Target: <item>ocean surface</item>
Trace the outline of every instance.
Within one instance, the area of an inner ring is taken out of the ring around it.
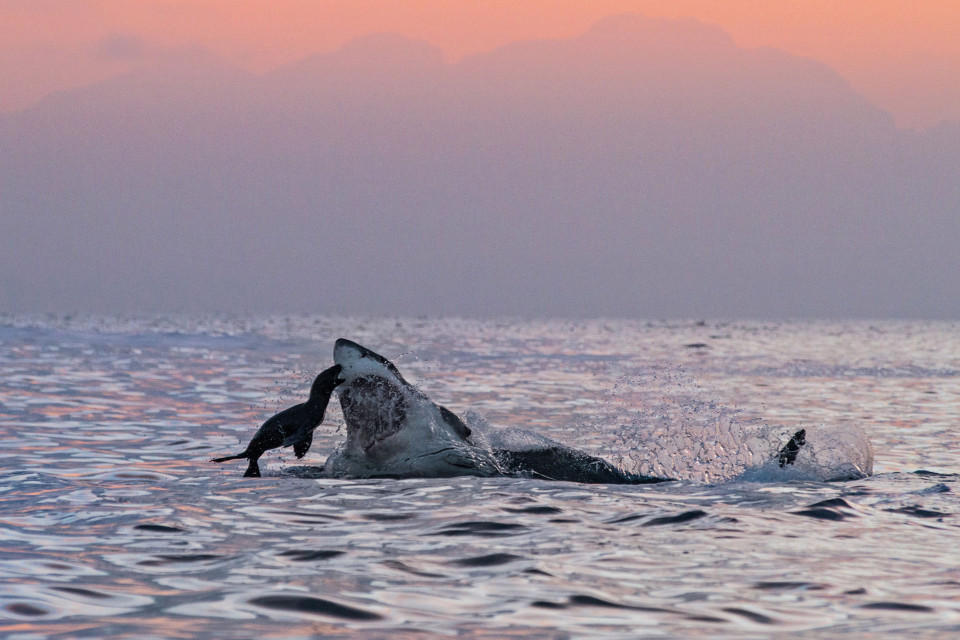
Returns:
[[[755,637],[957,637],[960,626],[960,324],[924,322],[730,322],[558,321],[385,318],[170,316],[123,318],[0,315],[0,638],[536,638]],[[211,464],[209,458],[239,451],[264,419],[305,398],[314,374],[331,364],[334,339],[343,335],[386,355],[429,396],[484,429],[527,429],[605,457],[631,470],[669,475],[678,482],[636,486],[589,485],[518,478],[358,479],[297,477],[297,466],[320,466],[344,437],[342,414],[334,400],[304,461],[287,450],[268,452],[261,460],[264,478],[241,478],[245,461]],[[770,458],[798,428],[807,428],[808,440],[792,468],[780,469]],[[825,483],[834,472],[872,464],[872,477]]]

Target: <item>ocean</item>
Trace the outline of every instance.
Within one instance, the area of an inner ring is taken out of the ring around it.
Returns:
[[[960,630],[960,323],[915,321],[656,321],[181,315],[138,317],[7,315],[0,316],[0,632],[3,638],[573,638],[720,637],[953,637]],[[261,457],[264,478],[243,478],[244,460],[216,465],[209,458],[238,452],[266,417],[306,398],[313,376],[332,363],[333,342],[348,337],[392,359],[410,382],[478,428],[529,430],[603,457],[629,470],[678,478],[675,482],[651,485],[594,485],[508,477],[386,479],[299,477],[298,467],[319,467],[345,437],[343,417],[334,399],[305,459],[297,461],[288,448]],[[795,465],[781,469],[771,459],[800,427],[808,436]],[[873,468],[870,477],[828,483],[839,470]]]

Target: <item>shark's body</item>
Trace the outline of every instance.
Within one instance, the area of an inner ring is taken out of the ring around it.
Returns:
[[[406,381],[392,362],[355,342],[339,338],[334,348],[334,361],[340,368],[339,397],[347,428],[347,441],[327,460],[326,473],[345,476],[435,477],[468,475],[483,476],[522,476],[579,482],[632,484],[662,482],[670,479],[644,476],[626,472],[606,461],[545,438],[533,436],[525,446],[506,448],[488,444],[454,413],[435,403],[421,391]]]

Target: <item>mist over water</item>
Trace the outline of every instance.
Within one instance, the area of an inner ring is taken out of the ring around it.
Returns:
[[[0,320],[0,457],[0,634],[57,637],[365,637],[426,637],[440,632],[468,637],[610,637],[774,634],[796,632],[849,637],[885,632],[942,638],[960,627],[960,578],[956,565],[960,359],[956,324],[911,322],[732,322],[544,321],[387,318],[170,316],[136,318],[3,316]],[[343,335],[383,353],[432,398],[487,429],[527,429],[624,464],[671,469],[681,482],[649,486],[584,485],[515,478],[379,479],[301,479],[289,474],[298,464],[320,465],[345,435],[335,402],[303,462],[284,449],[263,456],[264,479],[241,479],[244,463],[213,465],[208,458],[236,451],[269,414],[304,399],[315,373],[330,364],[333,341]],[[763,467],[768,456],[797,428],[808,428],[813,458],[796,462],[809,471],[863,454],[864,435],[875,452],[872,478],[826,484],[805,473]]]

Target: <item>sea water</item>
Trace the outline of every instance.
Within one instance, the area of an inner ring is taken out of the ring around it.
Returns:
[[[264,638],[575,637],[608,638],[804,635],[815,637],[905,636],[951,637],[960,627],[960,324],[926,322],[674,322],[183,316],[123,318],[0,315],[0,636],[6,638]],[[344,437],[343,418],[334,400],[305,460],[295,460],[290,449],[268,452],[261,460],[264,478],[241,478],[245,461],[214,465],[208,459],[241,450],[262,420],[306,398],[313,375],[331,364],[334,339],[343,335],[388,357],[429,396],[483,429],[525,429],[605,457],[632,470],[668,474],[678,482],[635,486],[588,485],[519,478],[367,479],[298,478],[297,466],[319,466]],[[792,469],[769,463],[777,448],[799,428],[807,428],[808,442]],[[872,447],[872,477],[825,483],[823,472],[852,461],[862,465]]]

